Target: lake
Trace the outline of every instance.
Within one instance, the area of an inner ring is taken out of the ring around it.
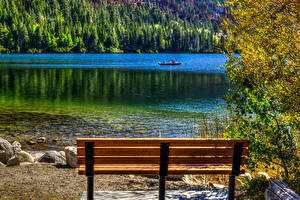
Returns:
[[[100,137],[222,137],[224,119],[227,115],[224,108],[225,104],[222,99],[229,86],[229,82],[225,75],[223,70],[217,67],[225,63],[226,56],[222,54],[34,54],[1,54],[0,59],[0,133],[16,138],[36,138],[42,136],[50,139],[57,138],[73,142],[75,137],[82,136],[91,137],[95,136]],[[177,66],[159,66],[157,62],[167,62],[173,59],[184,64]]]

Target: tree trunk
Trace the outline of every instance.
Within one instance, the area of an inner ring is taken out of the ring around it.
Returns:
[[[276,178],[268,180],[270,181],[270,185],[269,186],[266,190],[264,194],[266,200],[300,200],[300,196],[298,195],[293,191],[285,184],[279,179],[277,178]]]

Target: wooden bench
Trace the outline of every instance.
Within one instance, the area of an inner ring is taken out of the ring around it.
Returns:
[[[229,192],[228,199],[234,199],[235,177],[244,172],[244,170],[240,170],[240,165],[247,163],[249,140],[241,139],[186,139],[182,138],[178,139],[148,138],[139,139],[133,138],[77,138],[77,147],[79,170],[79,174],[88,176],[87,198],[90,200],[93,199],[94,191],[94,174],[125,174],[148,175],[159,175],[159,199],[162,200],[165,198],[165,177],[169,174],[177,175],[190,174],[230,174],[229,187]]]

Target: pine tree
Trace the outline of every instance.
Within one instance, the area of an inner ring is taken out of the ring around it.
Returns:
[[[180,11],[178,1],[164,3],[160,0],[152,1],[151,5],[140,6],[112,4],[101,2],[96,5],[85,0],[0,0],[0,39],[1,51],[10,52],[35,52],[36,50],[46,52],[70,52],[74,51],[78,52],[84,49],[89,52],[102,52],[108,49],[121,50],[125,52],[136,52],[140,49],[144,52],[188,52],[215,51],[216,47],[220,40],[213,32],[218,30],[216,23],[196,22],[194,16],[183,18],[188,13],[193,14],[197,10],[202,13],[202,9],[206,9],[214,5],[210,5],[203,7],[205,3],[196,0],[194,4],[200,6],[198,9],[189,2],[180,3],[182,6]],[[165,9],[161,9],[154,4],[165,5]],[[171,5],[172,10],[166,9]],[[198,30],[202,30],[200,34]]]

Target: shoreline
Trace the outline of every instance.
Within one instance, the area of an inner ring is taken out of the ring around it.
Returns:
[[[121,52],[115,53],[94,53],[90,52],[86,53],[66,52],[53,52],[35,53],[29,53],[21,52],[19,53],[0,53],[0,55],[2,54],[6,55],[13,54],[30,54],[34,55],[49,54],[138,54],[136,55],[141,54],[226,54],[223,52],[189,52],[172,52],[154,53],[136,53],[132,52],[120,53]]]
[[[83,175],[78,175],[77,169],[67,168],[60,168],[48,163],[40,163],[36,164],[1,168],[0,173],[1,180],[0,185],[0,197],[6,199],[79,199],[84,191],[86,190],[86,177]],[[144,190],[158,190],[158,177],[152,176],[117,175],[106,175],[104,176],[95,176],[95,191],[101,191],[106,190],[111,191]],[[192,190],[197,190],[202,189],[198,186],[189,186],[180,179],[171,178],[167,182],[167,188],[175,190],[181,189]]]

